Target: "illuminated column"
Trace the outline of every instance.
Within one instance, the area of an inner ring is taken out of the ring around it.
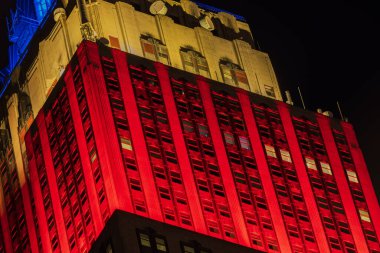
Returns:
[[[380,211],[379,202],[376,196],[373,186],[363,155],[361,151],[353,128],[351,124],[345,122],[341,122],[342,127],[347,140],[350,151],[356,170],[363,193],[365,197],[366,202],[368,206],[370,217],[378,239],[380,238]]]
[[[29,160],[28,165],[29,170],[30,174],[30,178],[31,188],[34,200],[36,213],[41,240],[42,248],[43,252],[52,252],[51,243],[46,215],[43,200],[37,168],[36,162],[34,154],[35,154],[33,147],[32,136],[30,130],[25,137],[26,144],[27,144],[26,148]]]
[[[124,170],[120,147],[117,136],[110,104],[108,97],[97,46],[96,44],[83,41],[81,46],[77,51],[78,58],[83,80],[85,92],[94,133],[96,145],[99,156],[99,161],[101,166],[107,197],[109,201],[111,214],[116,209],[128,211],[133,210],[133,207],[130,196],[130,192]]]
[[[141,177],[140,176],[145,197],[149,215],[153,219],[163,221],[162,212],[160,205],[153,173],[152,170],[145,140],[134,93],[127,63],[126,53],[116,50],[112,50],[122,94],[125,109],[131,134],[134,151],[137,155],[135,157]]]
[[[65,11],[63,8],[56,8],[54,12],[54,20],[61,25],[62,30],[63,32],[63,36],[66,49],[67,59],[71,59],[71,58],[73,54],[71,46],[71,42],[69,33],[67,28],[66,17],[67,19]]]
[[[248,92],[240,90],[237,93],[238,97],[241,104],[243,114],[253,151],[256,159],[261,180],[268,204],[268,206],[271,216],[273,222],[273,226],[275,231],[281,252],[292,252],[289,240],[280,209],[279,203],[276,194],[271,177],[267,161],[256,123],[253,112]]]
[[[313,215],[315,214],[319,214],[318,208],[308,176],[306,168],[302,154],[294,128],[288,106],[282,102],[277,102],[277,105],[286,136],[289,146],[290,151],[300,184],[301,188],[309,215],[311,218],[310,220],[313,228],[316,239],[320,252],[330,252],[329,246],[324,230],[323,226],[322,221],[319,215]]]
[[[317,119],[321,132],[329,159],[337,185],[342,201],[343,206],[347,215],[347,219],[351,229],[352,233],[358,252],[363,253],[369,252],[360,222],[353,198],[351,194],[348,182],[347,183],[345,172],[341,162],[340,158],[332,132],[330,124],[330,119],[323,115],[317,113]]]
[[[52,158],[48,136],[47,128],[45,122],[45,117],[43,113],[39,113],[36,119],[38,128],[39,130],[39,134],[44,161],[47,179],[54,213],[60,246],[62,252],[69,252],[69,246],[66,232],[65,223],[63,216],[62,208],[59,195],[54,166]]]
[[[96,191],[94,179],[92,171],[88,148],[87,147],[84,131],[79,108],[75,89],[73,81],[72,71],[71,68],[68,68],[64,78],[66,85],[71,112],[75,131],[75,135],[77,140],[78,150],[80,155],[83,172],[88,198],[94,200],[89,202],[90,206],[95,228],[95,232],[96,236],[100,234],[104,226],[98,201],[96,201],[98,198]]]
[[[168,71],[166,66],[160,63],[155,63],[155,67],[157,71],[160,84],[168,116],[170,128],[172,132],[175,147],[177,155],[180,159],[178,159],[184,183],[186,194],[190,204],[190,208],[194,224],[195,231],[205,234],[208,234],[207,230],[197,189],[186,146],[183,133],[176,106],[173,93],[171,87]]]
[[[18,129],[18,119],[19,115],[18,110],[18,99],[17,94],[13,94],[7,102],[8,114],[8,120],[12,142],[13,149],[18,176],[21,189],[26,222],[27,226],[29,239],[32,252],[38,252],[38,248],[36,232],[33,216],[31,204],[31,194],[28,187],[26,180],[25,170],[23,161],[20,141]]]
[[[225,148],[223,139],[221,131],[219,127],[218,121],[212,99],[209,85],[204,78],[198,76],[197,81],[199,88],[207,120],[209,126],[214,147],[220,170],[221,176],[223,182],[226,195],[229,204],[229,208],[231,212],[232,219],[234,223],[237,236],[239,243],[248,247],[251,245],[248,235],[243,215],[232,174]]]

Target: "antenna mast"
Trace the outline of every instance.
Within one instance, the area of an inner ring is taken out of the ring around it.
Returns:
[[[345,120],[342,113],[339,102],[337,100],[337,106],[342,120]]]
[[[306,109],[304,101],[302,95],[301,91],[299,86],[297,86],[298,91],[301,99],[302,104],[304,109]]]

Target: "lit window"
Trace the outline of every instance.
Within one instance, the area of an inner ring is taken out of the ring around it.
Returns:
[[[203,136],[208,137],[209,135],[208,129],[207,126],[203,125],[198,125],[198,130],[200,135]]]
[[[151,247],[150,240],[148,235],[143,233],[141,233],[139,234],[140,240],[141,247],[142,246],[147,247]]]
[[[250,147],[250,143],[248,138],[243,136],[239,136],[239,140],[241,148],[244,149],[248,150],[252,149]]]
[[[192,247],[188,246],[184,245],[186,246],[183,246],[183,253],[195,253],[195,249]]]
[[[321,168],[322,168],[322,172],[326,174],[332,175],[332,173],[331,168],[329,164],[324,162],[320,162]]]
[[[182,59],[184,70],[192,73],[199,74],[206,77],[210,77],[209,68],[207,62],[207,61],[200,53],[193,50],[189,48],[181,48],[180,53]]]
[[[272,86],[266,85],[265,83],[264,88],[267,96],[274,97],[275,97],[274,87]]]
[[[106,253],[113,253],[113,249],[111,243],[109,243],[106,247]]]
[[[361,209],[359,209],[359,212],[361,220],[368,222],[371,222],[371,219],[370,219],[368,211]]]
[[[141,38],[141,43],[143,51],[145,57],[154,61],[158,61],[168,65],[170,64],[169,59],[167,47],[159,40],[147,35],[142,35]]]
[[[220,61],[220,67],[224,82],[225,83],[233,86],[248,87],[248,80],[244,70],[242,70],[240,66],[231,62],[230,60],[225,59]]]
[[[94,148],[90,151],[90,155],[91,163],[92,163],[96,160],[97,156],[95,148]]]
[[[265,148],[267,156],[274,157],[272,158],[277,158],[276,153],[274,147],[269,145],[265,145]]]
[[[121,144],[122,149],[124,149],[132,151],[132,147],[131,142],[129,139],[126,139],[122,137],[120,138]]]
[[[314,160],[311,158],[305,157],[305,160],[307,168],[315,170],[317,170],[317,169],[316,165],[315,160]]]
[[[350,170],[346,170],[346,171],[349,181],[356,183],[358,183],[358,180],[356,172]]]
[[[193,241],[194,242],[183,244],[185,243],[180,243],[182,244],[181,249],[182,249],[181,252],[184,253],[210,253],[212,252],[208,249],[204,248],[200,244]],[[219,230],[217,228],[213,228],[209,227],[211,231],[212,230],[215,231]]]
[[[234,136],[230,133],[224,132],[224,136],[225,140],[226,143],[231,145],[235,145],[235,143]]]
[[[287,162],[291,163],[292,161],[290,154],[287,150],[280,149],[281,157],[282,160]]]
[[[155,239],[156,243],[156,247],[158,251],[164,252],[168,251],[166,249],[166,243],[164,239],[156,237]]]

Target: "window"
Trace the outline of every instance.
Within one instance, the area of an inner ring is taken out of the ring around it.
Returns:
[[[193,50],[189,48],[181,48],[180,53],[182,59],[184,70],[192,73],[199,74],[206,77],[210,77],[210,75],[208,65],[206,60],[200,53]]]
[[[166,114],[162,112],[156,111],[156,117],[157,121],[161,123],[166,124],[168,123],[168,120]]]
[[[223,197],[225,196],[223,186],[222,186],[218,184],[213,184],[214,194],[218,195],[219,196]]]
[[[344,214],[344,210],[342,204],[338,202],[334,201],[331,201],[332,207],[333,205],[333,210],[339,213]]]
[[[184,253],[211,253],[211,251],[210,250],[205,248],[200,244],[197,242],[194,241],[190,242],[185,242],[187,243],[181,242],[181,252]]]
[[[151,245],[150,240],[148,235],[141,232],[139,234],[140,244],[141,246],[146,247],[151,247]]]
[[[113,253],[113,249],[111,243],[108,243],[106,247],[106,248],[105,252],[108,253]]]
[[[315,170],[317,170],[316,164],[314,160],[311,158],[305,157],[305,160],[307,168]]]
[[[348,234],[350,234],[350,232],[348,224],[345,222],[338,221],[338,225],[341,232]]]
[[[266,204],[266,203],[265,199],[257,196],[255,198],[257,207],[267,210],[268,208]]]
[[[152,37],[148,35],[142,35],[140,39],[143,51],[145,57],[154,61],[158,61],[168,65],[170,64],[167,47],[159,40]]]
[[[244,149],[248,150],[252,149],[250,147],[250,143],[248,138],[243,136],[239,136],[239,140],[241,148]]]
[[[327,217],[323,217],[323,219],[324,223],[327,228],[335,230],[335,227],[334,222],[331,218]]]
[[[234,137],[231,133],[225,132],[224,133],[224,138],[226,143],[230,145],[235,145],[235,142]]]
[[[359,209],[359,212],[361,220],[368,222],[371,222],[371,219],[370,219],[368,211],[361,209]]]
[[[167,245],[166,241],[164,237],[156,234],[155,231],[151,230],[145,231],[139,231],[138,229],[137,233],[141,250],[141,252],[167,252]],[[146,249],[149,248],[151,249]]]
[[[200,135],[206,137],[210,136],[209,135],[208,129],[207,126],[203,125],[198,125],[198,130]]]
[[[268,248],[274,251],[278,251],[279,249],[277,245],[273,244],[268,242]]]
[[[184,131],[185,132],[189,133],[194,131],[194,129],[193,125],[190,121],[184,120],[182,120],[182,123]]]
[[[326,174],[332,175],[332,173],[331,168],[329,164],[324,162],[320,162],[321,168],[322,168],[322,172]]]
[[[122,149],[124,149],[132,151],[132,147],[131,142],[129,139],[126,139],[122,137],[120,138],[121,144]]]
[[[220,67],[224,82],[225,83],[229,85],[236,86],[244,87],[248,88],[248,80],[246,75],[239,65],[233,63],[229,60],[221,60],[220,63]]]
[[[96,151],[94,147],[90,152],[89,154],[90,156],[91,163],[93,163],[97,157]]]
[[[181,252],[186,253],[195,253],[195,249],[192,247],[184,245],[183,247],[183,251]]]
[[[277,158],[276,153],[274,147],[269,145],[265,145],[265,148],[267,156],[275,158]]]
[[[155,238],[156,246],[157,250],[163,252],[167,252],[167,249],[165,240],[162,238],[157,237]]]
[[[356,172],[355,172],[351,170],[346,170],[346,171],[349,181],[356,183],[358,183],[358,180]]]
[[[290,153],[286,150],[280,149],[281,157],[282,160],[290,163],[292,162],[292,160],[290,156]]]
[[[111,47],[119,49],[121,48],[120,46],[119,39],[117,37],[109,36],[109,40],[110,44]]]
[[[253,235],[252,242],[253,244],[258,246],[262,246],[263,244],[259,235]]]
[[[267,96],[269,96],[275,98],[275,95],[274,88],[275,87],[271,86],[264,84],[264,88]]]
[[[328,202],[326,198],[318,196],[317,199],[318,204],[321,208],[328,209],[329,209]]]

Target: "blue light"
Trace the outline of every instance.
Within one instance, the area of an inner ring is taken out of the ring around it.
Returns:
[[[194,1],[200,8],[216,13],[220,12],[224,12],[233,15],[237,20],[241,21],[246,22],[245,18],[239,15],[232,13],[228,11],[211,6],[203,3],[197,2],[199,1]]]
[[[56,3],[56,0],[16,0],[16,7],[10,11],[10,15],[7,17],[8,35],[10,43],[8,50],[9,63],[7,67],[0,69],[0,98],[3,94],[10,81],[10,75],[15,67],[22,61],[26,54],[29,43],[39,28],[43,25],[46,18],[52,11]]]
[[[34,0],[37,16],[38,19],[41,20],[42,20],[47,12],[48,9],[52,1],[50,0]]]

